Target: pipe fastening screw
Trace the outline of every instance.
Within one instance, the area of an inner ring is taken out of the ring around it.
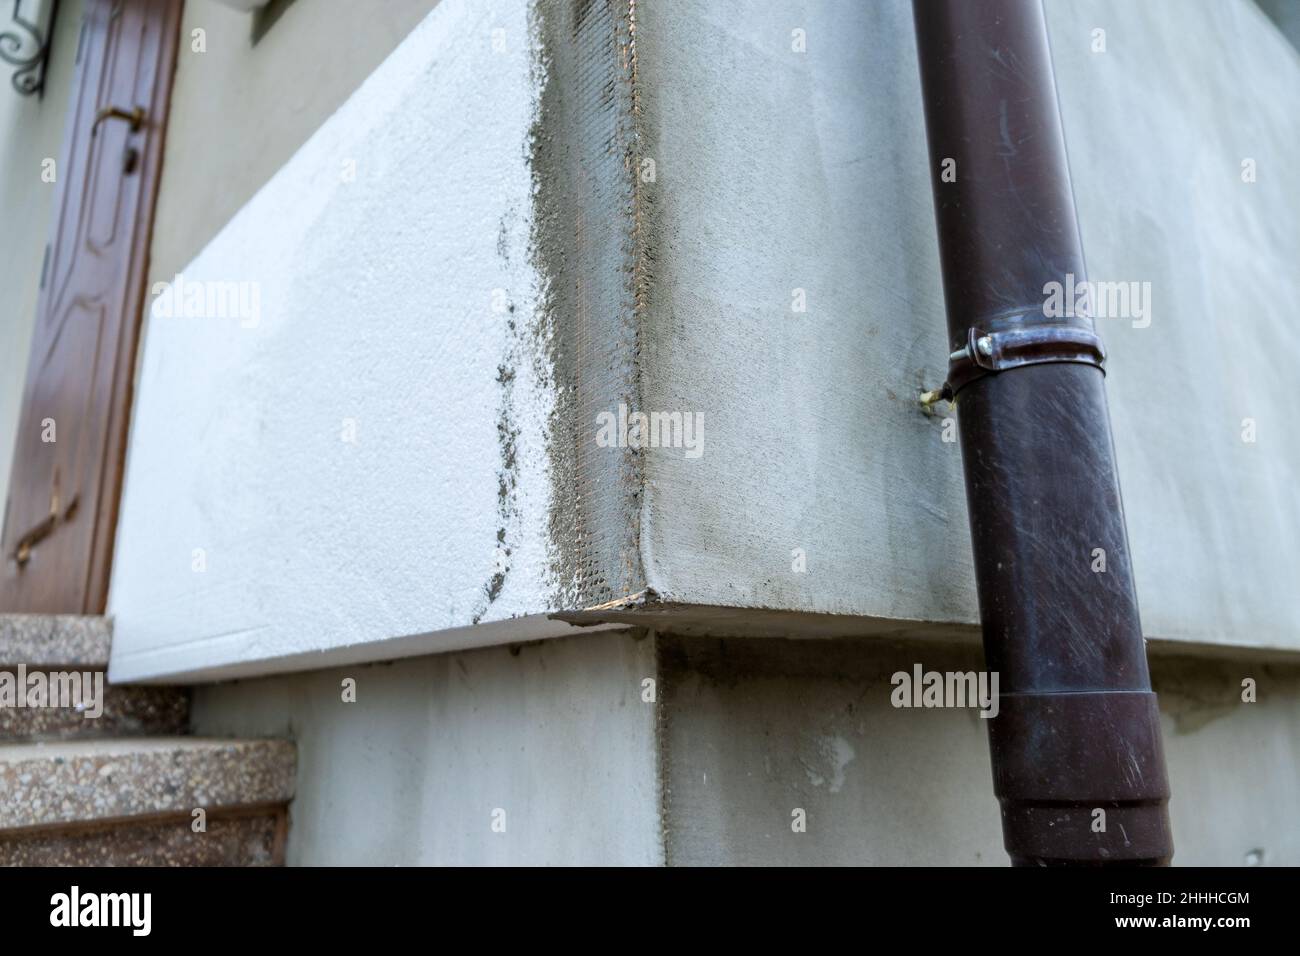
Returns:
[[[976,346],[979,352],[986,356],[991,356],[993,351],[992,341],[990,336],[985,335],[980,337],[976,341]]]

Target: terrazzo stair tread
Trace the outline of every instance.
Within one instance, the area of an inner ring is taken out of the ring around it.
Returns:
[[[296,772],[296,748],[292,742],[280,740],[236,740],[184,737],[98,739],[0,745],[0,837],[27,830],[76,827],[98,823],[174,817],[190,821],[193,809],[202,808],[209,813],[237,807],[273,807],[286,805],[293,797]]]
[[[0,744],[39,741],[52,741],[110,737],[137,737],[186,734],[189,726],[189,689],[176,687],[104,684],[102,714],[93,718],[74,708],[0,707]]]
[[[58,672],[105,673],[103,692],[103,715],[89,720],[81,711],[70,708],[0,706],[0,743],[81,739],[108,736],[141,736],[185,733],[188,727],[189,691],[182,687],[107,684],[106,676],[112,640],[111,619],[101,616],[29,614],[0,614],[0,670],[20,677],[19,667],[32,671]]]
[[[101,616],[30,614],[0,614],[0,668],[25,663],[29,668],[61,666],[103,671],[108,665],[112,639],[111,619]]]
[[[288,741],[210,739],[184,736],[189,720],[189,690],[183,687],[102,684],[103,714],[93,719],[74,707],[0,707],[0,865],[162,866],[282,866],[288,823],[287,806],[294,793],[297,748]],[[0,671],[103,672],[107,672],[112,639],[111,619],[101,616],[0,614]],[[205,825],[196,832],[193,810],[205,810]]]
[[[284,865],[288,815],[282,806],[258,812],[236,811],[221,816],[219,811],[208,816],[205,829],[196,833],[189,818],[160,821],[135,820],[80,828],[67,828],[0,832],[0,866],[208,866],[231,867]]]

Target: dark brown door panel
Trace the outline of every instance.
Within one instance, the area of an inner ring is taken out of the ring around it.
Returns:
[[[55,218],[32,343],[5,516],[0,577],[0,612],[101,613],[105,606],[123,470],[134,361],[144,301],[149,236],[158,183],[181,5],[180,0],[87,0],[59,175]]]

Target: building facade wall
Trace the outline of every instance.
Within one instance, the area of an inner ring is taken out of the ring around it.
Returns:
[[[553,393],[541,365],[544,338],[534,326],[540,283],[527,253],[532,180],[527,162],[536,95],[526,4],[452,2],[438,5],[323,124],[292,152],[292,133],[282,132],[279,151],[293,154],[226,224],[201,204],[200,217],[216,234],[187,262],[190,203],[210,175],[238,196],[254,176],[242,163],[189,165],[186,158],[209,149],[211,128],[240,128],[231,115],[183,111],[225,73],[260,72],[232,54],[182,56],[174,114],[183,127],[170,138],[155,247],[155,281],[198,292],[196,308],[185,291],[176,308],[147,315],[110,602],[115,621],[114,677],[120,680],[192,674],[249,661],[278,661],[367,640],[405,637],[549,610],[554,587],[548,531],[551,491],[544,437],[553,412]],[[205,9],[186,21],[218,24],[206,40],[210,52],[241,38]],[[327,32],[311,47],[286,52],[284,66],[332,50],[341,34]],[[292,103],[309,77],[279,93],[276,71],[243,105],[274,91]],[[287,12],[263,42],[294,27]],[[329,19],[327,9],[305,4],[314,17]],[[277,51],[253,49],[254,62]],[[225,301],[207,293],[235,289]]]
[[[874,616],[902,621],[977,621],[960,450],[945,405],[932,417],[921,412],[917,395],[942,383],[949,353],[910,2],[738,4],[742,17],[683,0],[637,8],[642,149],[658,163],[642,229],[653,252],[642,338],[642,404],[646,409],[703,411],[706,425],[703,456],[661,452],[645,455],[644,547],[648,585],[673,602]],[[1144,633],[1151,639],[1300,650],[1300,594],[1290,583],[1300,556],[1300,505],[1290,476],[1300,471],[1300,448],[1272,389],[1294,354],[1289,304],[1300,297],[1298,195],[1287,172],[1300,162],[1300,57],[1253,3],[1196,0],[1189,3],[1049,2],[1046,11],[1080,227],[1091,281],[1138,284],[1126,315],[1096,320],[1109,353],[1106,382]],[[1088,577],[1095,554],[1081,554],[1072,574]]]
[[[147,324],[111,603],[118,622],[114,667],[118,679],[213,678],[238,667],[283,669],[308,656],[405,640],[401,654],[474,643],[473,626],[589,609],[586,601],[732,608],[744,612],[840,615],[849,634],[976,624],[954,411],[925,416],[916,396],[942,381],[946,342],[909,3],[738,4],[742,17],[687,2],[575,5],[445,0],[184,266],[197,241],[179,238],[197,180],[164,181],[155,259],[202,282],[249,281],[261,294],[258,320],[152,318]],[[1296,197],[1282,171],[1300,161],[1300,120],[1284,106],[1300,87],[1300,56],[1249,0],[1200,3],[1193,18],[1101,0],[1046,6],[1084,243],[1094,281],[1122,283],[1134,294],[1125,315],[1098,319],[1110,352],[1107,384],[1146,635],[1164,643],[1300,651],[1300,594],[1288,585],[1300,512],[1288,478],[1300,465],[1273,391],[1290,348],[1286,304],[1297,297]],[[699,416],[700,454],[673,447],[636,454],[601,443],[598,417],[625,409]],[[215,81],[182,59],[174,170],[205,140],[183,120],[186,102]],[[1096,554],[1081,554],[1074,574],[1093,575]],[[350,596],[347,617],[328,610],[336,594]]]
[[[150,281],[168,281],[190,261],[366,79],[438,2],[434,0],[385,0],[381,3],[357,3],[345,0],[278,0],[268,6],[279,11],[271,23],[213,0],[186,0],[182,17],[179,51],[151,251]]]
[[[983,666],[979,647],[833,641],[665,639],[661,639],[661,765],[664,777],[667,860],[671,865],[1005,865],[998,805],[992,791],[985,720],[973,709],[922,709],[894,707],[892,675],[923,670],[971,672]],[[1172,797],[1170,807],[1177,866],[1296,865],[1300,860],[1300,836],[1290,822],[1300,808],[1300,667],[1159,656],[1150,663],[1159,702]],[[1249,675],[1257,682],[1257,701],[1243,702],[1241,680]],[[794,810],[804,811],[806,830],[792,829]]]
[[[196,688],[193,729],[202,735],[291,736],[298,740],[300,780],[291,813],[290,864],[457,864],[510,863],[722,865],[1005,865],[984,720],[972,709],[893,707],[894,673],[925,670],[976,671],[983,665],[978,646],[912,642],[704,638],[624,632],[558,639],[515,649],[493,648]],[[1171,785],[1176,866],[1300,865],[1300,666],[1161,655],[1152,660]],[[356,679],[357,703],[341,703],[341,683]],[[1257,684],[1255,702],[1243,702],[1241,681],[1248,676]],[[491,830],[491,812],[507,810],[506,833]]]
[[[511,648],[492,648],[200,687],[193,701],[193,728],[198,735],[290,736],[297,741],[299,776],[288,847],[289,865],[656,865],[663,862],[659,783],[655,763],[656,707],[644,699],[644,681],[655,677],[654,640],[640,633],[622,632],[558,639]],[[355,680],[355,703],[343,702],[343,681]]]
[[[146,315],[112,593],[114,680],[239,679],[196,689],[194,732],[295,738],[300,756],[290,863],[1003,863],[982,720],[970,711],[894,709],[888,675],[913,667],[978,669],[975,602],[958,448],[915,399],[942,379],[947,348],[909,3],[706,4],[479,0],[284,3],[270,28],[208,0],[186,3],[149,280],[255,284],[256,315]],[[1179,864],[1300,863],[1294,820],[1300,797],[1300,595],[1289,581],[1300,555],[1297,449],[1276,396],[1294,350],[1287,310],[1300,294],[1297,196],[1285,172],[1300,163],[1300,56],[1248,0],[1142,4],[1046,2],[1083,238],[1094,280],[1151,282],[1146,314],[1103,322],[1115,434],[1141,601],[1163,715]],[[20,319],[5,326],[0,438],[17,408],[40,251],[53,191],[38,182],[39,157],[57,154],[62,118],[7,97],[0,106],[6,209],[30,226],[0,236]],[[703,415],[703,454],[600,448],[595,417],[624,401],[642,409]],[[599,614],[601,588],[629,601],[727,612],[725,629],[699,617],[690,636],[574,632],[551,613]],[[76,17],[65,6],[47,104],[65,102]],[[835,618],[841,639],[787,641]],[[1241,700],[1242,680],[1258,682],[1258,701]]]

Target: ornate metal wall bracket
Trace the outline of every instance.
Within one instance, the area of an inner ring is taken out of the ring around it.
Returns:
[[[46,0],[45,5],[38,0],[30,5],[37,12],[34,20],[23,16],[24,0],[14,0],[12,22],[8,25],[0,28],[0,59],[16,68],[11,80],[13,88],[20,94],[26,96],[35,95],[40,96],[43,92],[55,22],[57,18],[59,0]],[[43,25],[39,22],[41,13],[48,9],[48,22]]]

